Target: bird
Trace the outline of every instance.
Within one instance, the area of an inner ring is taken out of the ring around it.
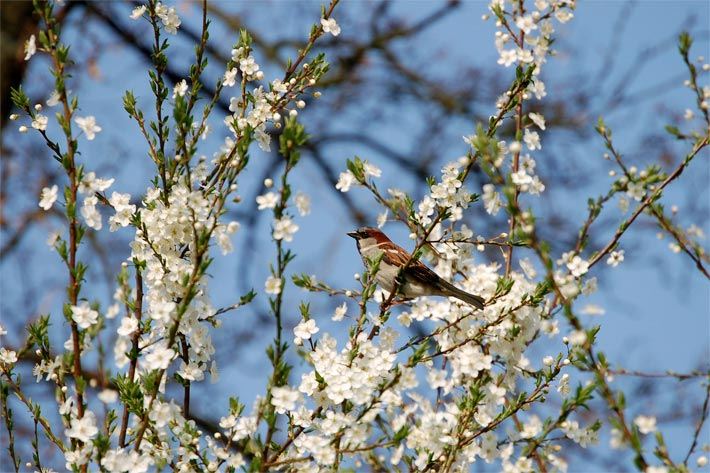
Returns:
[[[372,261],[382,255],[381,261],[375,279],[379,285],[390,293],[397,288],[398,294],[408,299],[424,296],[437,296],[454,297],[470,305],[482,310],[485,305],[485,300],[479,296],[463,291],[439,276],[432,270],[418,260],[412,260],[411,254],[391,241],[383,232],[376,228],[370,227],[363,227],[346,234],[356,240],[358,250],[366,266]],[[403,268],[403,274],[399,274]]]

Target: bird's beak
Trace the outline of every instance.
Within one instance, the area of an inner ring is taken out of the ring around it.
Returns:
[[[355,239],[357,239],[358,233],[355,231],[351,232],[348,232],[347,235]]]

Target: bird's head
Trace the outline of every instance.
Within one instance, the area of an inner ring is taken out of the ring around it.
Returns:
[[[382,232],[379,229],[371,227],[363,227],[351,232],[346,233],[354,239],[359,242],[363,240],[370,239],[375,240],[376,243],[386,242],[390,241],[388,237]]]

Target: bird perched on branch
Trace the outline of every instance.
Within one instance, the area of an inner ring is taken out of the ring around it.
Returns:
[[[412,259],[412,255],[402,248],[394,243],[380,230],[370,227],[364,227],[347,234],[356,240],[359,253],[366,265],[382,255],[380,265],[375,277],[378,284],[390,293],[397,289],[397,294],[409,299],[424,296],[451,296],[479,309],[484,309],[484,299],[480,297],[461,290],[439,276],[420,261]]]

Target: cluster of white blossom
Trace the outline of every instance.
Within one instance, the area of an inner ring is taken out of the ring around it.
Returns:
[[[533,2],[512,2],[504,0],[494,0],[489,5],[496,18],[495,44],[499,54],[498,63],[506,67],[517,65],[523,68],[533,67],[530,85],[518,98],[524,102],[534,97],[539,100],[547,95],[545,84],[541,78],[541,72],[548,56],[555,53],[550,48],[554,31],[554,19],[564,24],[573,17],[574,0],[537,0]],[[498,155],[493,158],[493,164],[499,168],[505,162],[508,155],[519,155],[520,166],[511,173],[511,181],[518,191],[538,195],[546,189],[538,176],[534,173],[536,165],[534,158],[528,153],[520,155],[524,146],[531,152],[542,148],[540,133],[533,130],[532,126],[545,131],[546,125],[544,116],[535,112],[526,113],[522,131],[522,142],[516,141],[509,143],[503,141],[499,142]],[[486,210],[490,214],[495,215],[501,207],[500,195],[492,184],[486,184],[483,189],[483,198]],[[502,110],[510,103],[512,92],[508,91],[497,100],[497,107]],[[471,143],[473,137],[466,137],[464,141]],[[484,19],[488,19],[488,15],[484,15]]]
[[[101,464],[109,471],[145,470],[158,463],[172,461],[178,471],[192,471],[192,461],[199,459],[212,472],[223,466],[238,468],[244,464],[244,459],[212,438],[203,436],[193,422],[185,419],[181,408],[164,396],[169,368],[185,382],[203,381],[208,370],[214,380],[218,371],[212,358],[215,351],[208,328],[215,323],[215,310],[210,303],[206,275],[196,270],[200,265],[198,240],[205,236],[217,243],[225,255],[232,250],[231,236],[239,227],[238,222],[220,223],[219,208],[230,193],[236,190],[236,184],[226,177],[215,186],[206,185],[210,171],[204,157],[191,170],[189,180],[185,178],[173,183],[168,191],[162,188],[148,190],[139,209],[130,203],[130,195],[113,193],[109,201],[115,213],[110,219],[111,229],[121,226],[136,225],[130,260],[140,269],[145,291],[142,320],[129,311],[120,322],[114,353],[116,365],[124,369],[131,361],[128,355],[136,338],[141,356],[134,362],[136,378],[156,371],[162,375],[157,393],[141,383],[146,419],[134,416],[129,431],[136,432],[148,421],[152,435],[144,440],[138,452],[120,448],[109,450]],[[281,126],[281,110],[293,101],[298,109],[306,105],[296,97],[316,82],[306,74],[298,80],[273,80],[267,92],[260,86],[250,89],[239,97],[230,97],[230,114],[223,120],[231,134],[213,160],[214,171],[236,168],[243,162],[237,148],[240,141],[250,139],[250,131],[261,148],[269,152],[271,139],[265,130],[269,121],[277,128]],[[233,49],[230,64],[221,83],[227,88],[236,85],[239,75],[245,83],[261,80],[265,77],[246,42]],[[222,419],[221,426],[234,442],[254,434],[257,428],[257,418],[232,415]],[[291,241],[299,227],[285,214],[274,222],[273,236],[275,240]],[[180,22],[174,11],[159,4],[155,11],[169,32],[179,26]],[[310,212],[310,198],[298,192],[295,201],[299,214],[303,216]],[[270,192],[256,200],[260,209],[275,208],[278,195]],[[279,294],[282,280],[272,277],[266,284],[266,293]],[[188,93],[187,82],[182,80],[174,87],[174,100]],[[180,353],[180,366],[172,366],[178,355],[176,340],[181,340],[186,353]],[[71,451],[72,464],[89,457],[90,451],[85,456]],[[132,296],[120,290],[115,295],[117,301],[130,300]],[[139,7],[131,16],[138,18],[146,12]],[[334,35],[337,23],[333,20],[327,24]],[[95,182],[90,190],[101,191]],[[296,109],[288,111],[291,116],[297,115]],[[280,398],[275,390],[273,398]]]
[[[434,342],[435,354],[416,361],[402,362],[394,345],[400,334],[390,320],[385,326],[376,314],[368,314],[367,320],[380,329],[369,334],[358,329],[339,353],[334,339],[325,332],[307,356],[315,371],[305,374],[297,392],[288,388],[275,402],[292,416],[294,424],[309,428],[308,434],[302,433],[283,458],[309,460],[308,465],[299,464],[299,471],[311,471],[332,466],[339,452],[357,464],[365,459],[356,454],[376,442],[377,429],[369,422],[374,415],[391,428],[390,439],[405,426],[408,433],[387,445],[390,464],[397,465],[406,454],[420,470],[431,466],[432,462],[443,462],[454,471],[463,471],[479,457],[487,462],[500,461],[504,472],[533,471],[533,458],[515,457],[517,440],[534,438],[543,431],[543,421],[534,415],[506,437],[486,430],[497,423],[521,392],[527,373],[558,368],[570,363],[561,352],[558,358],[546,357],[540,368],[524,354],[540,333],[558,334],[557,321],[546,319],[546,303],[531,304],[529,297],[536,291],[534,267],[527,261],[521,263],[524,273],[509,272],[510,288],[500,291],[501,267],[497,264],[476,264],[470,251],[476,246],[473,232],[463,224],[457,231],[454,226],[474,199],[463,183],[471,157],[463,157],[443,167],[440,180],[432,184],[429,193],[415,207],[416,224],[423,229],[430,227],[428,241],[437,242],[449,235],[453,241],[469,241],[473,244],[432,243],[436,273],[449,280],[462,273],[461,287],[490,301],[481,312],[459,301],[419,298],[395,320],[406,328],[416,322],[435,329],[426,338]],[[547,95],[539,73],[549,54],[554,19],[564,23],[572,17],[573,1],[536,1],[531,11],[519,11],[519,2],[492,1],[491,10],[499,13],[497,44],[503,65],[536,66],[529,86],[521,95],[523,100]],[[546,188],[535,172],[536,163],[530,154],[542,148],[540,132],[546,129],[545,119],[539,112],[524,115],[520,142],[499,142],[491,162],[499,170],[511,155],[520,160],[518,169],[510,172],[512,183],[519,191],[537,195]],[[596,428],[581,428],[571,420],[559,429],[568,437],[583,445],[595,441]],[[580,292],[578,278],[587,272],[588,263],[573,253],[561,260],[573,277],[567,282]],[[483,203],[488,214],[495,214],[504,206],[501,195],[493,183],[483,186]],[[341,173],[335,188],[343,192],[373,175],[364,164],[362,178],[349,170]],[[296,344],[314,338],[318,329],[309,319],[295,328]],[[555,449],[543,449],[547,463],[560,471],[566,471],[566,462],[552,453]],[[462,408],[469,392],[461,386],[474,386],[482,395],[471,409]],[[326,419],[340,440],[338,452],[333,449],[322,424]],[[569,375],[562,377],[560,394],[569,394]],[[422,391],[439,390],[436,406]],[[499,99],[498,106],[503,109],[511,98],[510,92]],[[524,211],[523,223],[527,232],[531,215]],[[346,411],[337,407],[342,401],[354,407]],[[361,396],[359,389],[364,384],[369,390],[368,396]],[[378,219],[378,227],[386,221],[388,212]],[[614,262],[623,260],[623,252],[615,254]],[[332,318],[342,321],[345,309]],[[464,139],[473,147],[475,135]],[[512,31],[517,28],[522,33],[513,38]],[[585,343],[580,337],[574,337],[577,344]]]
[[[271,136],[266,132],[267,122],[272,122],[276,127],[280,127],[281,115],[278,110],[280,104],[287,95],[293,94],[296,80],[286,83],[277,78],[270,83],[270,91],[265,91],[262,85],[250,90],[251,100],[247,103],[242,103],[242,98],[231,96],[229,110],[233,113],[224,117],[224,123],[236,137],[248,126],[252,128],[259,147],[265,151],[270,151]],[[231,58],[234,65],[225,72],[222,82],[225,87],[235,87],[240,72],[245,81],[250,82],[264,79],[264,75],[250,50],[242,45],[233,49]],[[226,146],[231,143],[226,141]]]
[[[349,169],[340,173],[339,178],[335,186],[336,189],[342,192],[348,192],[353,184],[359,183],[356,177]],[[364,178],[373,177],[377,178],[381,176],[382,172],[379,167],[366,160],[362,162]]]
[[[166,31],[171,34],[177,34],[177,30],[181,23],[181,21],[174,7],[168,7],[164,5],[159,1],[155,6],[155,13],[160,19],[164,26]]]
[[[460,179],[461,167],[468,163],[468,159],[464,157],[455,162],[449,163],[443,167],[441,171],[442,175],[441,182],[432,185],[430,194],[424,197],[419,204],[417,217],[419,222],[422,226],[429,226],[432,222],[432,216],[437,208],[447,209],[449,213],[448,219],[453,222],[460,220],[463,216],[463,212],[472,200],[472,195],[463,187]]]

